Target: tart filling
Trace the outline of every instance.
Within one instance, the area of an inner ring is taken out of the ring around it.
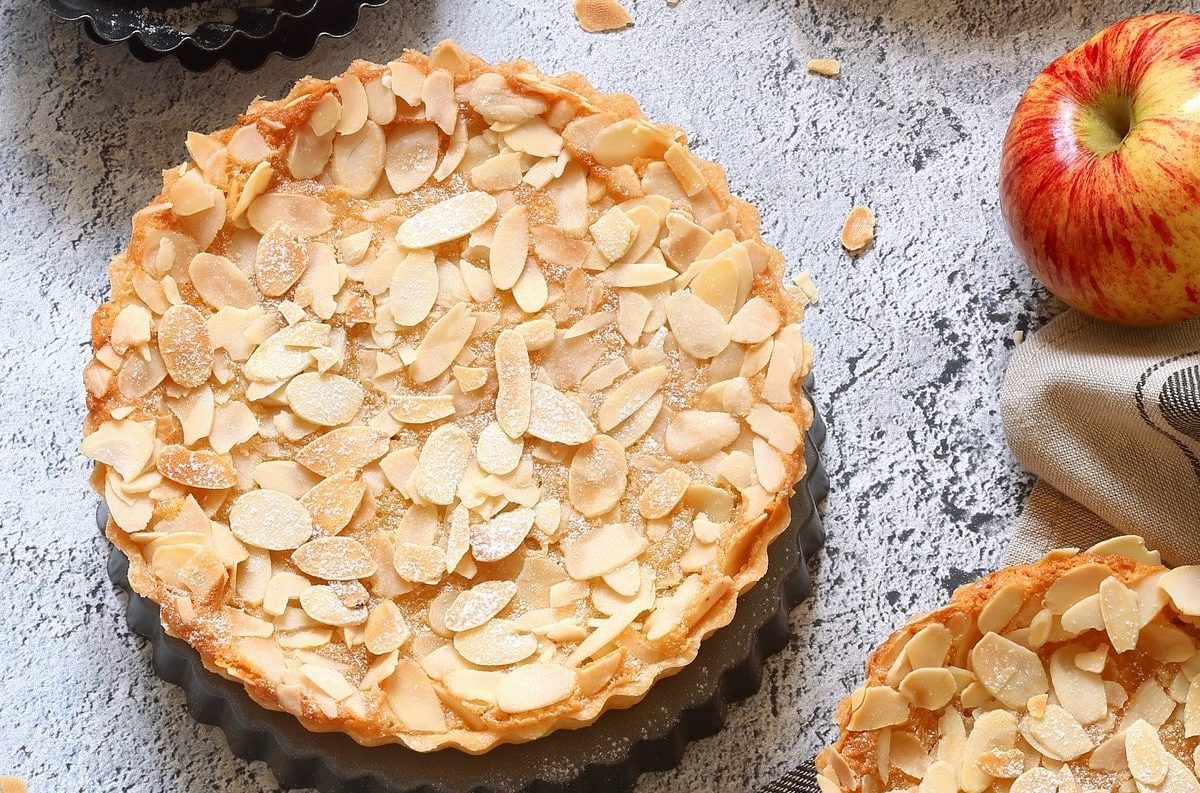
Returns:
[[[1193,793],[1200,790],[1196,775],[1200,755],[1200,565],[1167,569],[1138,536],[1109,539],[1081,554],[1074,549],[1053,552],[1038,563],[1006,568],[956,591],[949,605],[909,623],[885,642],[869,659],[866,683],[837,706],[840,740],[817,756],[818,781],[824,792],[915,790],[925,793],[982,793],[991,789],[1019,793]]]
[[[578,75],[550,79],[523,62],[491,67],[445,41],[429,57],[411,52],[384,67],[359,61],[333,81],[305,78],[280,102],[256,101],[234,127],[208,135],[188,133],[188,162],[164,174],[163,192],[134,218],[132,242],[110,265],[114,296],[93,318],[94,359],[85,370],[89,412],[82,452],[97,462],[94,481],[110,509],[109,538],[130,557],[132,587],[160,604],[165,628],[195,646],[208,668],[240,681],[261,705],[294,713],[310,730],[342,730],[367,745],[399,741],[421,751],[452,745],[473,752],[592,722],[605,708],[636,703],[655,680],[691,662],[702,638],[731,619],[737,595],[763,576],[768,543],[788,524],[787,498],[803,470],[803,434],[812,417],[798,385],[812,363],[802,332],[803,294],[782,286],[782,256],[761,242],[755,211],[729,194],[721,169],[692,155],[680,130],[648,122],[628,96],[598,94]]]

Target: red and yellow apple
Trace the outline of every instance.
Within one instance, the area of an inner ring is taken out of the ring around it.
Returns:
[[[1001,205],[1013,242],[1035,274],[1067,304],[1101,319],[1129,325],[1159,325],[1200,316],[1200,15],[1159,14],[1124,19],[1056,60],[1037,76],[1020,100],[1004,140],[1001,167]]]

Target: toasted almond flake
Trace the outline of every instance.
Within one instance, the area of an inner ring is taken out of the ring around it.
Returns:
[[[334,626],[359,625],[365,622],[369,614],[365,607],[350,607],[345,604],[331,585],[315,585],[306,589],[299,597],[303,612],[321,624]]]
[[[235,206],[230,215],[231,220],[238,220],[251,206],[253,202],[265,193],[274,175],[272,166],[267,162],[260,162],[255,167],[244,183]]]
[[[588,228],[596,244],[596,248],[607,261],[614,262],[621,258],[628,250],[637,235],[638,227],[623,210],[614,206],[609,209]]]
[[[1104,626],[1113,649],[1119,654],[1131,650],[1136,646],[1140,629],[1138,612],[1137,595],[1114,576],[1103,580],[1099,587],[1099,600]]]
[[[498,386],[495,409],[498,425],[512,438],[520,438],[529,427],[531,412],[531,367],[523,336],[517,331],[509,329],[501,332],[495,343],[495,363]]]
[[[1181,614],[1188,616],[1200,616],[1200,565],[1189,565],[1173,568],[1159,579],[1158,586],[1168,597],[1173,607]]]
[[[455,634],[453,642],[454,647],[465,659],[480,666],[505,666],[522,661],[534,654],[537,649],[537,639],[532,635],[522,631],[510,620],[494,619],[479,627]]]
[[[351,197],[362,198],[368,196],[374,189],[384,171],[386,146],[385,135],[381,127],[373,121],[367,120],[357,131],[347,134],[339,134],[334,143],[331,165],[329,171],[334,183],[344,189]]]
[[[391,410],[391,415],[399,422],[403,424],[422,424],[434,422],[454,415],[455,410],[453,397],[446,394],[432,395],[405,394],[397,397]]]
[[[839,75],[841,70],[840,63],[834,59],[823,58],[821,59],[812,59],[807,62],[807,69],[812,73],[827,77],[835,77]]]
[[[606,513],[615,507],[626,490],[628,479],[628,470],[624,449],[617,441],[606,435],[596,435],[576,450],[571,460],[568,479],[568,494],[572,506],[586,517],[596,517]]]
[[[456,125],[455,129],[448,147],[433,175],[433,179],[437,182],[442,182],[457,170],[464,158],[467,151],[469,141],[465,125]]]
[[[248,208],[246,216],[253,228],[263,235],[276,223],[281,222],[291,229],[294,234],[306,239],[318,236],[330,230],[333,225],[333,215],[328,205],[317,197],[305,194],[272,192],[258,197]]]
[[[1167,752],[1161,742],[1157,730],[1143,720],[1139,719],[1125,729],[1125,746],[1128,768],[1134,779],[1143,784],[1154,786],[1160,785],[1167,777]]]
[[[1200,734],[1200,674],[1191,679],[1184,704],[1184,716],[1183,720],[1185,732],[1185,737],[1190,738]]]
[[[335,130],[339,122],[342,110],[341,104],[336,93],[327,91],[313,106],[309,117],[308,126],[315,134],[323,136]]]
[[[282,493],[269,490],[252,490],[242,494],[234,501],[229,514],[229,528],[239,540],[254,547],[278,551],[295,549],[311,538],[313,529],[311,516],[300,502]]]
[[[156,466],[158,471],[169,480],[194,488],[214,490],[233,487],[237,480],[235,471],[228,460],[210,451],[200,450],[190,450],[181,445],[168,445],[161,449],[156,458]]]
[[[1059,781],[1057,776],[1051,771],[1045,768],[1035,767],[1023,772],[1014,780],[1010,788],[1010,793],[1054,793],[1059,789]]]
[[[406,581],[431,585],[438,584],[446,572],[444,552],[438,546],[404,542],[396,545],[393,558],[393,565],[399,576]]]
[[[648,401],[663,385],[666,381],[668,374],[665,366],[652,366],[637,373],[614,388],[599,409],[597,417],[601,431],[608,432],[631,416]]]
[[[521,182],[523,157],[520,152],[508,151],[497,155],[470,169],[469,175],[472,186],[478,189],[494,193],[515,189]]]
[[[866,206],[858,205],[852,209],[845,220],[841,232],[840,238],[842,246],[848,251],[853,253],[863,250],[874,241],[876,219],[872,211]]]
[[[394,602],[384,599],[371,609],[364,630],[364,643],[368,651],[373,654],[382,656],[393,652],[405,644],[409,639],[411,632],[401,612]]]
[[[496,689],[496,702],[499,709],[507,713],[523,713],[548,707],[569,698],[576,688],[577,678],[574,671],[554,663],[536,662],[513,669],[503,676]]]
[[[458,115],[458,105],[454,95],[454,81],[452,75],[446,69],[435,69],[426,76],[421,88],[421,98],[426,108],[426,116],[438,126],[442,132],[448,135],[454,131]]]
[[[399,244],[410,249],[429,248],[465,236],[481,226],[493,217],[496,211],[496,201],[492,196],[484,192],[475,191],[457,195],[425,209],[404,221],[397,231],[396,238]]]
[[[980,633],[999,632],[1013,619],[1024,604],[1026,593],[1025,589],[1021,584],[1014,582],[1008,584],[994,592],[980,611],[977,622]]]
[[[1100,555],[1108,554],[1126,557],[1140,564],[1149,565],[1161,565],[1161,554],[1157,551],[1150,550],[1146,547],[1144,538],[1134,535],[1125,535],[1104,540],[1088,549],[1085,553]]]
[[[1130,699],[1122,716],[1122,724],[1127,725],[1138,719],[1143,719],[1156,728],[1161,727],[1171,716],[1176,709],[1177,703],[1171,699],[1157,682],[1153,678],[1144,680]]]
[[[780,327],[781,319],[777,310],[761,297],[755,296],[747,301],[732,318],[729,324],[730,340],[744,344],[758,344],[773,336]]]
[[[576,17],[582,29],[591,33],[613,31],[633,24],[633,19],[621,3],[617,0],[575,0],[574,9]]]
[[[752,442],[754,464],[758,481],[768,493],[777,493],[782,491],[787,483],[787,465],[780,453],[772,446],[763,439],[756,437]]]
[[[1072,760],[1093,749],[1095,745],[1083,728],[1068,711],[1058,705],[1048,704],[1043,718],[1027,717],[1021,720],[1020,728],[1023,736],[1042,754],[1055,760],[1066,761]]]
[[[1061,615],[1060,624],[1063,631],[1072,636],[1081,634],[1090,630],[1101,630],[1104,626],[1099,595],[1094,594],[1086,597],[1074,604]]]
[[[219,454],[226,454],[235,447],[251,439],[258,433],[259,425],[253,413],[245,403],[237,400],[214,406],[213,426],[208,439],[210,447]]]
[[[482,367],[475,367],[453,366],[452,373],[461,390],[468,393],[478,390],[487,384],[490,370]]]
[[[517,593],[517,584],[510,581],[488,581],[479,584],[461,593],[453,600],[443,616],[443,622],[447,630],[454,632],[464,631],[479,627],[491,620],[505,608]]]
[[[255,278],[261,292],[268,296],[281,296],[297,283],[308,267],[309,262],[306,245],[282,222],[277,222],[271,226],[259,241],[255,254]]]
[[[596,435],[596,429],[581,407],[569,398],[549,385],[534,381],[531,385],[531,407],[530,420],[527,431],[531,436],[550,442],[574,446],[586,443]]]
[[[947,704],[957,692],[957,685],[953,675],[948,669],[931,667],[914,670],[904,677],[899,686],[899,691],[916,707],[934,711],[939,710]]]
[[[336,535],[348,525],[362,502],[366,489],[362,481],[349,472],[322,480],[298,498],[312,516],[313,524],[321,533],[328,535]]]
[[[466,304],[458,303],[453,306],[435,322],[417,346],[415,358],[408,368],[408,375],[418,384],[429,382],[446,371],[461,352],[476,325],[476,319]]]
[[[362,387],[354,381],[339,375],[310,372],[297,375],[286,385],[285,396],[290,406],[297,415],[308,422],[324,426],[334,426],[349,422],[357,415],[363,404],[364,394]]]
[[[863,731],[874,730],[902,723],[908,719],[910,707],[906,698],[896,691],[886,686],[870,686],[856,690],[851,695],[851,706],[850,717],[846,728],[851,731]]]
[[[470,542],[473,559],[480,562],[491,562],[506,558],[516,550],[524,541],[533,527],[535,516],[534,510],[524,507],[518,507],[512,510],[498,514],[490,520],[472,527],[470,531],[471,538]]]
[[[615,264],[601,273],[600,278],[611,286],[623,288],[634,288],[647,287],[665,283],[676,278],[678,273],[660,262],[649,261]]]
[[[491,422],[481,432],[476,445],[476,458],[481,468],[486,472],[498,475],[504,475],[513,471],[520,462],[524,446],[523,442],[520,438],[512,439],[500,427],[496,422]]]
[[[562,137],[543,119],[534,117],[522,123],[503,135],[505,143],[512,149],[538,158],[553,158],[559,155],[563,147]]]
[[[390,290],[390,303],[393,319],[399,326],[412,327],[424,322],[437,301],[439,290],[439,278],[434,255],[428,251],[412,251],[398,264],[392,275]]]
[[[1177,627],[1170,625],[1152,623],[1147,625],[1141,630],[1138,648],[1162,663],[1180,663],[1191,659],[1196,652],[1196,645],[1187,633]]]
[[[573,578],[580,581],[592,579],[612,572],[638,557],[649,545],[649,541],[632,524],[624,523],[604,524],[585,533],[573,541],[564,554],[564,563],[568,573]]]
[[[626,118],[609,125],[600,130],[593,139],[590,146],[590,153],[599,164],[608,167],[630,164],[639,157],[661,159],[669,146],[673,141],[664,129],[643,120]]]
[[[665,439],[666,452],[678,460],[696,460],[706,458],[725,448],[739,436],[740,426],[737,420],[728,414],[720,412],[685,410],[676,414],[667,427]]]
[[[190,279],[194,287],[204,301],[214,308],[219,309],[228,306],[245,309],[257,306],[257,297],[248,277],[231,261],[225,257],[206,253],[198,253],[190,262],[188,268]]]
[[[917,789],[918,793],[957,793],[958,787],[955,768],[948,762],[944,760],[939,760],[931,764],[921,780]]]
[[[666,301],[667,324],[671,326],[671,331],[683,352],[702,360],[707,360],[724,350],[730,342],[730,331],[720,313],[688,290],[672,294]]]
[[[384,170],[391,188],[399,195],[410,193],[425,184],[434,173],[439,155],[439,138],[436,126],[425,121],[411,124],[399,124],[389,130],[386,137],[385,160]]]
[[[461,428],[451,423],[437,427],[429,436],[419,454],[417,467],[413,475],[416,492],[429,503],[447,505],[453,501],[464,472],[472,456],[472,442],[470,436]]]
[[[317,437],[296,452],[294,459],[315,473],[327,477],[359,469],[386,454],[389,449],[388,435],[361,425],[352,425],[331,430]]]
[[[1112,575],[1111,569],[1101,563],[1088,563],[1074,568],[1062,576],[1048,588],[1043,598],[1043,604],[1052,614],[1061,615],[1069,608],[1085,598],[1097,593],[1101,582]]]
[[[513,298],[521,309],[528,314],[533,314],[543,310],[548,300],[548,285],[542,272],[536,261],[529,260],[512,290]]]
[[[1017,720],[1013,713],[1001,710],[994,710],[981,714],[975,719],[974,724],[962,748],[962,760],[961,777],[959,787],[967,793],[980,793],[992,785],[992,778],[979,767],[978,758],[990,751],[1011,749],[1016,741]]]
[[[369,577],[375,573],[377,565],[367,549],[357,540],[349,537],[330,536],[317,538],[303,544],[292,553],[290,560],[303,572],[314,577],[332,581],[342,581]]]
[[[158,325],[158,348],[168,375],[177,383],[187,388],[194,388],[203,384],[212,372],[213,350],[203,315],[190,305],[171,306],[163,315]]]
[[[1022,708],[1030,697],[1047,692],[1049,684],[1044,667],[1036,654],[996,633],[988,633],[975,645],[970,654],[971,666],[983,687],[991,694],[1010,708]]]
[[[655,476],[645,488],[639,501],[639,510],[642,516],[648,519],[661,519],[670,514],[683,498],[692,478],[680,468],[670,468]]]
[[[682,188],[685,194],[689,197],[695,196],[705,189],[707,185],[704,175],[684,145],[679,143],[673,143],[665,152],[664,159]]]
[[[527,212],[524,206],[518,204],[504,213],[497,224],[490,251],[490,271],[493,283],[497,289],[512,290],[525,268],[529,243],[529,238]]]
[[[401,727],[419,733],[444,733],[447,727],[441,702],[430,680],[417,663],[408,659],[402,659],[397,665],[395,672],[382,685],[392,711]]]
[[[448,521],[449,527],[446,540],[445,561],[445,566],[448,571],[453,572],[457,569],[470,549],[470,540],[471,536],[468,510],[460,503],[451,511]]]
[[[1078,643],[1058,648],[1051,657],[1049,665],[1050,676],[1054,692],[1060,704],[1081,724],[1087,725],[1103,719],[1107,713],[1107,707],[1102,677],[1098,673],[1085,671],[1078,666],[1077,659],[1085,648]]]
[[[791,454],[800,446],[801,433],[794,419],[788,414],[762,404],[755,406],[746,416],[746,421],[754,432],[785,454]]]
[[[330,81],[336,90],[340,99],[341,108],[336,127],[337,132],[341,135],[351,135],[359,131],[368,120],[368,103],[366,91],[361,81],[357,76],[350,74],[345,74],[334,78]]]

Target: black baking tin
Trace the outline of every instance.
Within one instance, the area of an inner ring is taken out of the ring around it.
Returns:
[[[315,788],[324,793],[599,793],[629,790],[642,772],[667,770],[679,764],[688,742],[717,733],[724,724],[728,706],[755,693],[760,688],[764,659],[785,647],[790,636],[788,611],[812,593],[807,561],[825,542],[820,512],[830,485],[819,454],[825,439],[825,426],[816,414],[804,444],[807,469],[791,500],[792,524],[770,545],[768,571],[738,602],[733,621],[703,641],[697,659],[673,676],[657,681],[643,700],[628,709],[607,711],[593,725],[577,730],[559,730],[529,743],[501,746],[476,757],[451,749],[422,754],[398,745],[365,748],[341,733],[310,733],[292,715],[263,709],[248,697],[241,685],[206,670],[195,651],[182,641],[164,634],[156,604],[130,591],[127,558],[114,547],[107,563],[111,580],[130,595],[126,619],[131,629],[151,641],[155,674],[183,688],[194,719],[221,727],[234,754],[246,760],[265,760],[283,788]],[[101,507],[99,516],[102,529],[107,516]]]
[[[382,6],[388,0],[271,0],[263,4],[247,2],[231,23],[205,23],[189,34],[161,24],[152,24],[153,13],[189,4],[188,0],[45,0],[51,11],[64,20],[81,22],[88,37],[102,45],[125,43],[134,57],[143,62],[153,62],[169,56],[174,57],[189,71],[205,71],[224,60],[240,71],[251,71],[259,67],[275,52],[293,60],[307,55],[321,36],[342,37],[357,26],[362,8]],[[141,12],[148,7],[150,15]]]

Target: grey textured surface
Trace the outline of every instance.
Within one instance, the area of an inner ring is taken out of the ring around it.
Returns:
[[[491,60],[526,56],[548,71],[579,70],[605,90],[628,90],[654,118],[683,125],[706,156],[725,165],[734,190],[762,209],[766,238],[786,252],[790,269],[811,268],[824,296],[806,329],[820,350],[817,399],[829,423],[829,548],[816,562],[817,596],[794,612],[792,646],[769,663],[760,694],[733,710],[722,734],[692,747],[678,771],[644,777],[639,791],[750,790],[805,758],[832,736],[830,709],[860,677],[863,653],[910,613],[933,606],[951,585],[996,564],[1029,485],[1003,446],[996,394],[1015,328],[1035,327],[1054,310],[1008,246],[996,205],[996,161],[1007,118],[1027,81],[1052,57],[1143,4],[1103,0],[1058,1],[925,0],[685,0],[672,10],[661,0],[631,2],[638,24],[630,30],[597,37],[576,28],[566,0],[399,1],[367,13],[358,31],[345,40],[324,40],[304,62],[273,61],[257,74],[185,74],[171,60],[147,67],[119,48],[97,50],[75,25],[57,24],[36,2],[0,1],[0,449],[5,465],[0,504],[0,772],[24,776],[37,791],[276,791],[267,767],[234,759],[217,730],[190,721],[180,691],[152,676],[146,647],[123,626],[123,605],[104,575],[105,544],[93,529],[84,462],[76,453],[89,316],[106,292],[105,260],[125,244],[131,214],[158,191],[159,172],[182,159],[184,131],[224,127],[256,93],[276,97],[304,73],[332,76],[356,56],[384,61],[404,47],[424,48],[449,35]],[[854,201],[872,205],[880,216],[877,246],[855,260],[835,243],[841,219]],[[828,54],[843,61],[843,76],[830,80],[806,74],[807,59]]]

